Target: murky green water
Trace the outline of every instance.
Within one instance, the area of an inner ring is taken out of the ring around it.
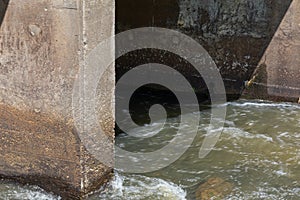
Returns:
[[[293,104],[262,102],[237,101],[227,104],[228,109],[225,127],[219,141],[211,153],[204,159],[198,159],[199,149],[206,132],[210,116],[210,109],[186,115],[201,115],[201,121],[198,134],[193,144],[183,156],[170,166],[155,172],[140,175],[118,173],[108,188],[103,192],[90,197],[90,200],[105,199],[117,200],[126,199],[195,199],[195,192],[199,185],[212,177],[220,177],[233,184],[234,190],[226,199],[272,199],[277,200],[284,199],[300,199],[300,106]],[[180,119],[175,117],[169,120],[161,134],[150,140],[134,139],[124,134],[118,135],[116,143],[123,148],[133,151],[145,151],[165,145],[175,134]],[[0,199],[55,199],[57,198],[45,193],[35,187],[22,187],[14,185],[2,184],[0,188]],[[155,131],[160,122],[152,124],[151,130]]]

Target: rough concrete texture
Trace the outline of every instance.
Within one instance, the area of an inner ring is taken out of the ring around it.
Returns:
[[[100,1],[94,0],[87,1],[67,0],[42,0],[36,1],[10,0],[0,31],[0,130],[1,134],[0,147],[0,177],[9,178],[23,182],[36,184],[56,193],[67,199],[76,199],[98,188],[111,174],[112,169],[102,164],[86,151],[74,127],[72,112],[72,97],[73,85],[80,66],[91,49],[100,41],[107,37],[111,36],[114,30],[114,2],[109,0]],[[110,70],[106,72],[106,76],[99,85],[100,90],[98,112],[103,129],[113,139],[114,115],[113,103],[114,77],[114,70],[113,65]]]
[[[293,1],[284,18],[259,64],[257,69],[253,75],[253,77],[248,83],[248,88],[244,93],[245,97],[258,98],[273,100],[278,100],[287,99],[294,102],[298,102],[300,95],[300,60],[299,56],[300,48],[300,1]]]
[[[118,32],[133,28],[145,26],[156,26],[169,28],[177,30],[190,36],[202,45],[209,53],[217,65],[225,83],[227,94],[233,98],[239,97],[244,89],[244,81],[249,80],[290,4],[291,0],[286,1],[280,0],[230,0],[226,1],[220,0],[162,0],[158,1],[146,0],[142,1],[136,0],[117,0],[117,30]],[[158,63],[168,64],[176,69],[184,75],[189,80],[196,91],[201,92],[205,91],[205,84],[192,68],[184,61],[178,62],[178,58],[170,56],[161,59],[161,53],[144,53],[133,53],[126,57],[119,60],[116,64],[116,69],[117,77],[119,77],[131,68],[138,64],[142,64],[147,59],[152,61],[156,59]]]

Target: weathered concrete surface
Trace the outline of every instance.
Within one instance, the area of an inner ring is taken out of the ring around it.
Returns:
[[[299,55],[300,49],[300,1],[293,1],[283,20],[273,38],[258,66],[252,78],[248,83],[248,87],[244,93],[245,97],[273,100],[287,100],[295,102],[298,102],[300,97],[300,59]]]
[[[94,0],[88,1],[66,0],[42,0],[36,1],[10,0],[0,31],[0,144],[0,176],[39,185],[46,189],[61,195],[66,199],[76,199],[98,188],[109,176],[112,169],[104,165],[87,152],[82,144],[74,126],[72,111],[72,99],[73,85],[80,67],[84,62],[86,56],[97,43],[107,37],[111,36],[114,30],[114,2],[109,0],[100,1]],[[99,98],[99,114],[103,128],[109,136],[113,139],[114,117],[113,101],[114,79],[114,70],[113,65],[99,85],[102,94]]]
[[[117,0],[117,25],[117,33],[132,28],[147,26],[156,26],[174,29],[189,35],[202,45],[209,53],[217,65],[224,80],[227,94],[231,98],[238,98],[241,94],[244,88],[244,81],[249,80],[282,19],[292,0],[285,1],[283,0],[256,0],[252,1],[246,0],[202,0],[162,0],[158,1],[146,0],[142,1],[138,0]],[[155,61],[173,67],[183,74],[191,83],[195,90],[201,93],[206,91],[206,87],[203,81],[191,66],[182,59],[181,61],[175,56],[168,54],[164,58],[160,58],[162,53],[153,51],[149,53],[144,51],[133,53],[118,60],[116,67],[117,78],[133,67],[151,61]]]

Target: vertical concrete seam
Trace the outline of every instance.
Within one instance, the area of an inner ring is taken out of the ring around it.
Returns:
[[[83,74],[85,70],[86,53],[87,49],[86,51],[86,24],[85,20],[86,16],[86,1],[84,0],[77,0],[79,1],[78,4],[80,8],[80,20],[79,18],[80,26],[80,33],[79,50],[80,48],[79,57],[80,61],[79,62],[79,74],[82,69]],[[80,170],[81,176],[81,191],[84,193],[86,193],[86,172],[84,162],[84,148],[83,144],[80,144],[80,164],[81,172]],[[84,94],[84,87],[81,86],[85,84],[83,83],[85,82],[81,83],[80,89],[82,93],[83,92]],[[84,110],[80,111],[83,112],[84,112]],[[80,102],[83,103],[85,102]]]

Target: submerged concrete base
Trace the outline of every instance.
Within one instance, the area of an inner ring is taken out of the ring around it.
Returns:
[[[67,199],[78,199],[88,193],[98,189],[111,175],[112,169],[103,165],[87,152],[81,143],[71,121],[68,121],[44,114],[27,111],[22,111],[10,106],[0,105],[0,129],[1,133],[0,150],[0,177],[13,179],[25,183],[36,184],[47,190],[58,194]]]
[[[84,64],[86,55],[102,40],[112,35],[114,31],[114,2],[109,0],[100,1],[94,0],[88,1],[66,0],[40,0],[36,1],[10,0],[0,31],[0,167],[0,177],[38,185],[61,196],[65,199],[79,199],[98,188],[111,176],[112,168],[105,165],[88,153],[81,142],[74,124],[72,101],[73,86],[78,74],[80,67]],[[114,67],[112,65],[99,85],[99,115],[100,123],[108,136],[113,139],[114,135]]]
[[[264,99],[269,100],[299,102],[300,100],[300,59],[299,55],[300,49],[300,1],[293,1],[283,20],[273,38],[251,79],[247,83],[247,88],[244,93],[244,97],[249,98]]]

